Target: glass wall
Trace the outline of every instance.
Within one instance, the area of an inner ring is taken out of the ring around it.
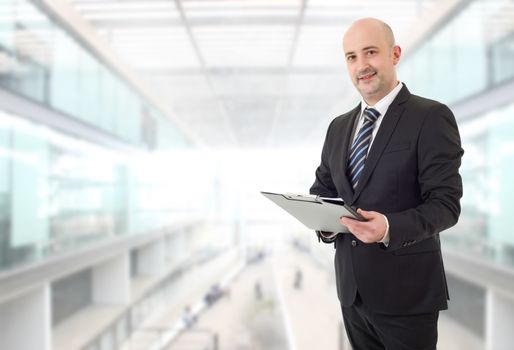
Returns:
[[[399,66],[399,76],[407,85],[412,92],[435,99],[447,104],[451,104],[460,101],[510,79],[514,78],[514,32],[512,26],[512,18],[502,13],[512,13],[512,2],[508,0],[476,0],[470,2],[455,18],[435,32],[420,45],[412,50],[412,55],[408,51]]]
[[[406,54],[399,67],[399,76],[413,93],[438,100],[449,105],[471,101],[472,97],[514,80],[514,31],[512,13],[513,8],[512,1],[502,0],[476,0],[471,2],[446,24],[414,50],[413,54]],[[511,105],[503,105],[482,114],[462,116],[456,116],[461,132],[463,146],[465,153],[461,169],[464,185],[464,195],[462,199],[462,213],[459,224],[441,237],[452,246],[475,256],[480,256],[498,263],[514,267],[514,236],[511,231],[514,224],[512,198],[514,183],[510,178],[514,169],[514,93]]]
[[[454,229],[454,235],[447,238],[458,246],[469,251],[500,263],[514,267],[514,238],[511,231],[514,224],[512,197],[514,186],[511,177],[514,170],[514,140],[512,136],[514,132],[514,103],[477,116],[468,122],[461,123],[461,130],[463,141],[463,146],[467,153],[462,168],[465,190],[465,194],[462,201],[463,210],[459,225]]]
[[[0,109],[0,270],[10,268],[92,242],[122,234],[137,234],[157,229],[180,216],[194,212],[200,207],[192,204],[180,206],[174,194],[184,192],[179,189],[183,176],[174,169],[173,154],[166,165],[147,154],[129,154],[89,143],[6,113]],[[186,150],[190,142],[173,122],[147,101],[109,66],[91,52],[87,46],[39,7],[38,2],[26,0],[0,0],[0,88],[30,99],[79,121],[107,132],[116,140],[121,140],[146,150],[164,151],[171,150]],[[203,185],[187,191],[196,195],[196,189],[205,190]],[[199,198],[208,195],[208,191],[198,194]]]
[[[159,134],[163,134],[167,144],[173,147],[187,145],[187,140],[170,120],[144,100],[141,95],[116,74],[114,70],[92,54],[79,40],[69,33],[57,22],[49,17],[30,0],[0,0],[0,88],[4,88],[39,102],[79,120],[99,128],[135,145],[151,148],[157,145],[157,132],[143,134],[141,130],[153,125],[153,129],[160,128]]]
[[[210,194],[203,184],[210,173],[195,168],[195,164],[202,164],[193,158],[190,165],[186,156],[179,156],[179,153],[156,156],[145,154],[128,154],[96,145],[55,131],[46,127],[0,111],[0,270],[11,268],[101,240],[119,235],[138,234],[160,229],[171,222],[181,219],[185,216],[198,216],[204,210]],[[195,178],[199,185],[193,188],[182,185],[190,175],[177,171],[176,163],[197,174]],[[187,200],[187,195],[195,199]]]

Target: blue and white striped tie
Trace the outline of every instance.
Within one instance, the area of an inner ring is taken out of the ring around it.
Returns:
[[[365,108],[364,113],[365,120],[356,137],[351,147],[350,152],[347,169],[347,173],[353,188],[357,187],[361,173],[363,171],[372,135],[374,124],[380,115],[378,111],[372,108]]]

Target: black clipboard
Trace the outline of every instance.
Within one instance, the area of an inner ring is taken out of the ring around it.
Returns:
[[[308,229],[330,232],[349,232],[347,227],[340,223],[340,217],[345,216],[361,221],[366,221],[356,210],[349,206],[341,198],[330,198],[313,195],[305,195],[290,193],[277,193],[261,191],[264,196],[272,201],[305,225]]]

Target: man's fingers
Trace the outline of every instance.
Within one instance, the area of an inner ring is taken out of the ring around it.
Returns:
[[[366,211],[359,208],[357,211],[360,215],[364,217],[365,219],[370,220],[376,217],[377,212],[371,211]]]
[[[358,221],[352,219],[344,218],[340,220],[342,221],[340,222],[347,226],[350,231],[355,234],[359,234],[360,236],[369,234],[373,232],[374,228],[375,227],[373,223],[369,221],[365,222]]]
[[[368,228],[362,224],[364,224],[365,223],[356,220],[344,218],[341,221],[344,225],[348,227],[349,230],[353,233],[358,232],[362,232],[366,230]]]
[[[347,226],[353,222],[354,221],[358,221],[351,218],[345,217],[340,217],[340,221],[342,224]]]
[[[371,243],[379,241],[383,236],[385,231],[385,227],[381,228],[382,222],[382,214],[374,211],[366,211],[358,208],[358,213],[362,215],[367,221],[360,221],[350,218],[344,217],[340,218],[340,222],[348,228],[350,232],[356,236],[359,240],[365,243]]]

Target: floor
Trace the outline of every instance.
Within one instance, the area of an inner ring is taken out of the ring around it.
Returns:
[[[199,315],[194,325],[179,336],[167,349],[174,350],[309,350],[315,349],[336,350],[346,350],[350,348],[345,339],[341,321],[340,309],[335,290],[333,271],[319,264],[307,253],[291,247],[287,247],[259,261],[249,264],[243,271],[229,286],[227,295],[216,302]],[[483,344],[442,313],[439,324],[439,350],[483,350]]]

